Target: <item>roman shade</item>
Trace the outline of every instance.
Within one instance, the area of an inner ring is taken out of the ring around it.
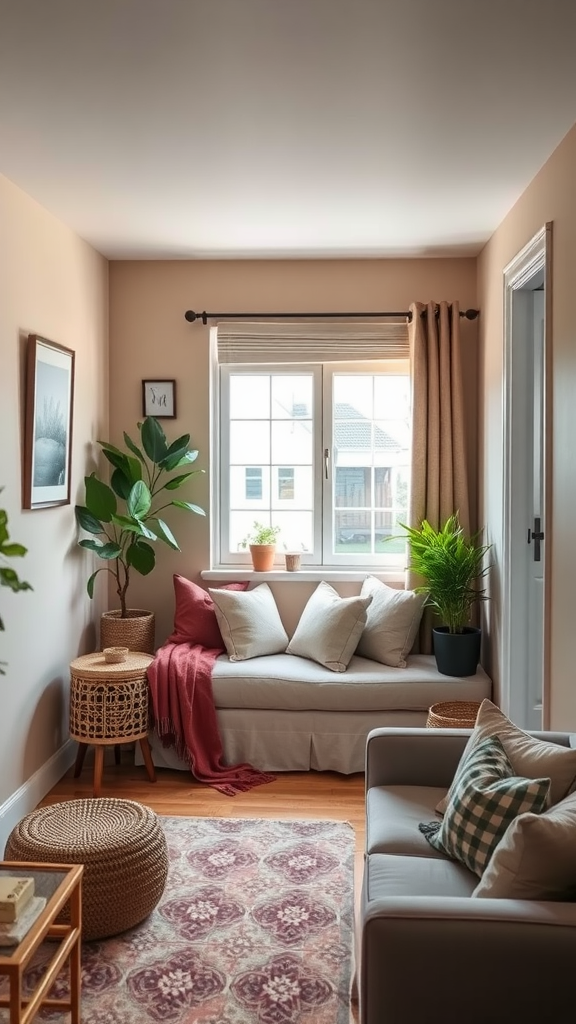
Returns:
[[[320,322],[277,323],[265,322],[222,322],[217,325],[217,358],[219,363],[277,363],[317,363],[341,361],[372,361],[384,359],[409,359],[408,320],[399,322],[386,323]]]

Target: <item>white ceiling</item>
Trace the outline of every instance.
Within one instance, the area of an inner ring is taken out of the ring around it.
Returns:
[[[476,254],[576,120],[576,0],[0,0],[0,171],[109,258],[356,257]]]

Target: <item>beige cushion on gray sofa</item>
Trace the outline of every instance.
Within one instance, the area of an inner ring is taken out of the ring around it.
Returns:
[[[476,897],[539,900],[557,900],[574,899],[576,895],[576,794],[572,794],[542,814],[527,813],[520,816],[511,824],[497,847],[485,872],[472,895]]]
[[[334,672],[344,672],[357,646],[361,634],[366,622],[367,608],[373,599],[371,595],[342,598],[331,585],[322,580],[312,594],[303,610],[293,636],[287,648],[287,653],[314,660]]]
[[[551,779],[550,804],[555,804],[567,794],[576,780],[576,750],[543,741],[530,736],[513,723],[500,709],[486,698],[481,704],[474,729],[469,739],[463,755],[463,760],[467,756],[471,749],[488,737],[498,736],[511,763],[516,775],[532,779],[547,777]],[[440,802],[436,809],[438,813],[444,814],[448,803],[450,792]]]
[[[289,640],[282,623],[272,592],[265,582],[244,593],[220,589],[209,589],[218,623],[230,661],[234,662],[284,652]]]
[[[360,656],[371,659],[392,667],[406,668],[406,660],[414,643],[421,619],[426,595],[416,593],[411,590],[399,590],[391,588],[373,576],[368,576],[363,582],[361,596],[371,595],[372,601],[367,610],[367,619],[356,652]]]

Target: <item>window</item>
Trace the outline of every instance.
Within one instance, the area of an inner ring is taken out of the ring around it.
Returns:
[[[248,558],[239,545],[256,521],[281,527],[278,548],[303,551],[303,564],[324,567],[405,567],[405,542],[396,538],[399,521],[406,520],[408,504],[410,436],[410,384],[407,360],[383,360],[377,363],[326,363],[318,365],[223,365],[218,368],[220,416],[218,431],[220,445],[219,524],[220,565],[248,562]]]
[[[262,499],[262,468],[258,467],[246,467],[245,472],[245,497],[246,501]]]

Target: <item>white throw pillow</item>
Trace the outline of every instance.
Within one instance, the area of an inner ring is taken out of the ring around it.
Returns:
[[[288,638],[280,617],[272,592],[267,583],[262,583],[251,590],[240,592],[227,591],[222,589],[208,589],[214,603],[214,609],[222,636],[230,661],[241,661],[256,657],[284,652],[288,643]]]
[[[565,797],[576,780],[576,749],[568,748],[556,743],[541,740],[529,735],[517,726],[495,705],[490,700],[484,699],[480,707],[474,728],[461,758],[466,758],[471,749],[488,737],[498,736],[511,762],[516,775],[531,778],[547,777],[551,780],[550,803],[553,805]],[[436,811],[441,814],[445,813],[450,792],[436,806]]]
[[[371,595],[342,598],[327,582],[322,581],[310,597],[303,611],[293,636],[287,648],[286,652],[313,660],[336,672],[345,671],[356,648],[366,622],[367,608],[372,600]]]
[[[426,595],[418,594],[411,590],[397,590],[389,587],[373,576],[368,576],[363,582],[361,596],[372,595],[372,601],[367,611],[367,621],[356,650],[356,654],[392,667],[406,668],[406,658],[414,643],[421,619]]]
[[[538,900],[574,900],[576,893],[576,794],[572,794],[542,814],[526,813],[516,818],[509,827],[500,841],[479,884],[471,895],[475,897]]]

